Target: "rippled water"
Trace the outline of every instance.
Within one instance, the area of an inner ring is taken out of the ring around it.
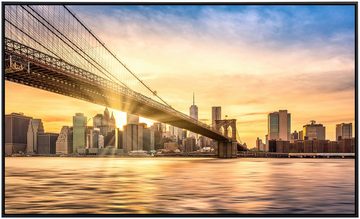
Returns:
[[[5,159],[5,213],[9,214],[68,213],[99,213],[114,214],[133,213],[244,213],[267,214],[281,213],[300,214],[354,214],[354,159],[276,159],[246,158],[226,160],[222,159],[188,158],[79,158],[11,157]]]

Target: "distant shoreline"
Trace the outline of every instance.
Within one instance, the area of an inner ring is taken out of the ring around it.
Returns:
[[[173,157],[190,158],[218,158],[216,154],[158,154],[153,156],[149,155],[62,155],[58,154],[50,155],[41,155],[37,154],[33,155],[23,154],[15,154],[11,155],[5,155],[5,157],[55,157],[78,158],[169,158]],[[316,158],[321,159],[355,159],[355,154],[353,153],[293,153],[267,153],[261,152],[263,153],[239,153],[236,158],[290,158],[288,159],[295,158],[305,158],[312,159]]]

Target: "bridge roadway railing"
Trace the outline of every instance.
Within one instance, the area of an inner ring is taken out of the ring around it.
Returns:
[[[68,75],[70,75],[81,80],[90,82],[95,83],[99,86],[113,89],[115,91],[141,102],[154,107],[175,115],[176,116],[200,126],[218,134],[222,135],[220,132],[215,130],[208,125],[201,122],[185,114],[178,111],[171,107],[169,107],[154,100],[117,83],[104,78],[80,68],[68,63],[63,60],[49,55],[15,41],[5,37],[5,51],[11,54],[20,56],[30,61],[42,64],[55,69],[58,71],[61,71]]]

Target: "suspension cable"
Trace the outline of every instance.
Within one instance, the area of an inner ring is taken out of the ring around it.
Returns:
[[[164,103],[168,106],[172,108],[168,103],[164,100],[154,91],[147,85],[134,73],[120,60],[116,57],[116,55],[111,52],[99,38],[94,35],[90,29],[85,26],[83,22],[78,19],[76,15],[65,5],[62,6],[80,23],[86,30],[87,31],[103,46],[118,62],[130,73],[142,84],[154,95],[158,98]]]
[[[75,49],[61,38],[61,37],[48,27],[41,21],[25,8],[26,7],[20,6],[26,11],[34,18],[53,34],[57,37],[64,43],[68,46],[79,55],[88,62],[100,72],[106,76],[107,78],[111,80],[111,78],[96,66],[85,57],[81,54],[80,54],[78,50]],[[58,30],[52,25],[43,17],[39,14],[33,9],[28,5],[27,5],[35,14],[41,18],[49,25],[55,30],[59,33],[66,39],[73,44],[71,41]],[[103,67],[90,57],[80,48],[75,45],[74,46],[87,56],[94,62],[102,68],[104,69]],[[105,69],[106,73],[107,72],[116,79],[123,85],[128,88],[124,83],[120,81]]]
[[[41,46],[49,52],[54,55],[59,59],[62,60],[57,54],[53,52],[48,48],[38,41],[25,32],[19,28],[14,24],[12,22],[5,18],[6,23],[7,22],[12,26],[24,34],[32,40]]]

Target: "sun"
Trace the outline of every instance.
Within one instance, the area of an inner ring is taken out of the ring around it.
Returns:
[[[127,124],[126,117],[127,119],[127,113],[125,112],[114,110],[113,111],[116,122],[116,127],[120,129],[121,130],[123,130],[123,126]],[[148,127],[152,126],[154,122],[154,121],[149,119],[140,117],[139,120],[140,123],[146,123]]]

